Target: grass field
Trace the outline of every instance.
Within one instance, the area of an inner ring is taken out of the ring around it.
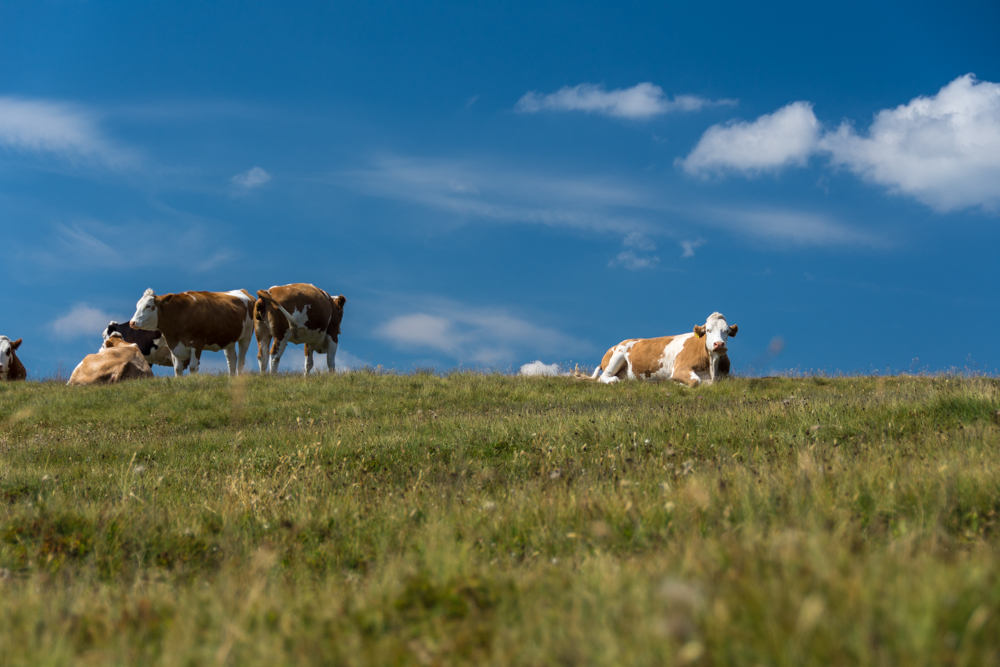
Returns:
[[[373,664],[666,665],[1000,664],[1000,382],[989,378],[909,377],[734,379],[706,388],[626,383],[611,387],[568,379],[469,374],[392,375],[359,372],[335,376],[158,379],[108,387],[70,388],[54,383],[0,384],[0,663],[7,665],[182,665]]]

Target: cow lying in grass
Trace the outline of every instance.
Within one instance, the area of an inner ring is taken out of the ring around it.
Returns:
[[[648,339],[628,339],[609,349],[591,377],[607,384],[615,383],[623,379],[672,380],[694,387],[703,384],[710,384],[720,377],[728,376],[730,364],[727,354],[727,338],[736,336],[738,325],[728,325],[722,313],[716,312],[709,316],[705,324],[695,326],[692,333]]]
[[[120,333],[112,333],[98,353],[86,356],[74,370],[67,384],[77,386],[97,384],[110,384],[130,379],[151,378],[153,374],[140,349],[137,345],[125,342]]]
[[[20,346],[22,342],[20,338],[15,341],[11,341],[7,336],[0,336],[0,380],[5,381],[17,381],[26,379],[26,369],[16,355],[16,351]]]

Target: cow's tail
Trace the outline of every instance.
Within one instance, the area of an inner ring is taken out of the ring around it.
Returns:
[[[289,327],[292,331],[293,335],[297,333],[299,326],[290,313],[277,302],[273,298],[267,290],[259,290],[257,293],[259,298],[260,310],[259,318],[255,309],[255,317],[262,319],[266,311],[265,308],[271,308],[282,313],[288,323]]]
[[[584,372],[580,371],[578,366],[576,366],[572,374],[572,378],[579,380],[590,381],[595,379],[599,376],[603,369],[599,366],[592,375],[588,375]]]

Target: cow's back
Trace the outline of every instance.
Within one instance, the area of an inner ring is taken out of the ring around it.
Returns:
[[[133,344],[126,344],[122,340],[122,344],[108,347],[95,354],[87,355],[74,370],[68,384],[78,386],[114,383],[129,379],[149,378],[154,376],[138,347]]]
[[[158,327],[172,346],[181,343],[195,347],[214,346],[225,347],[245,337],[252,320],[254,299],[244,290],[229,292],[215,292],[193,291],[165,295],[159,300]]]

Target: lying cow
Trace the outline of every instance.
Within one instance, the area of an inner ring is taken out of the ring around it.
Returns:
[[[649,339],[632,339],[624,341],[608,350],[591,377],[603,383],[615,383],[622,379],[673,380],[693,387],[703,383],[710,384],[718,378],[729,375],[730,363],[727,354],[727,338],[737,334],[738,325],[728,325],[722,313],[716,312],[709,316],[705,324],[695,326],[693,333]]]
[[[0,336],[0,380],[5,381],[17,381],[26,379],[26,369],[16,355],[16,351],[22,343],[22,338],[12,342],[7,336]]]
[[[304,372],[307,376],[313,367],[313,352],[326,353],[328,370],[335,371],[335,357],[346,298],[342,296],[331,297],[327,292],[312,285],[299,283],[272,287],[268,290],[258,290],[254,312],[254,325],[258,346],[258,359],[261,372],[277,372],[281,357],[288,343],[304,345],[305,362]]]
[[[193,291],[157,296],[152,289],[147,289],[137,304],[137,310],[129,324],[134,328],[150,331],[159,330],[165,339],[173,359],[175,375],[181,376],[187,361],[191,372],[197,374],[202,351],[224,351],[230,376],[243,371],[246,354],[253,336],[253,316],[254,298],[245,290],[222,292]]]
[[[173,360],[165,339],[159,331],[148,331],[132,328],[129,323],[119,323],[112,320],[102,334],[103,341],[107,341],[112,334],[118,333],[125,342],[137,345],[149,365],[173,366]]]
[[[74,386],[83,386],[97,384],[110,384],[131,379],[152,378],[154,376],[139,347],[131,343],[127,343],[119,333],[113,333],[106,339],[102,348],[95,354],[87,355],[74,370],[67,384]]]

